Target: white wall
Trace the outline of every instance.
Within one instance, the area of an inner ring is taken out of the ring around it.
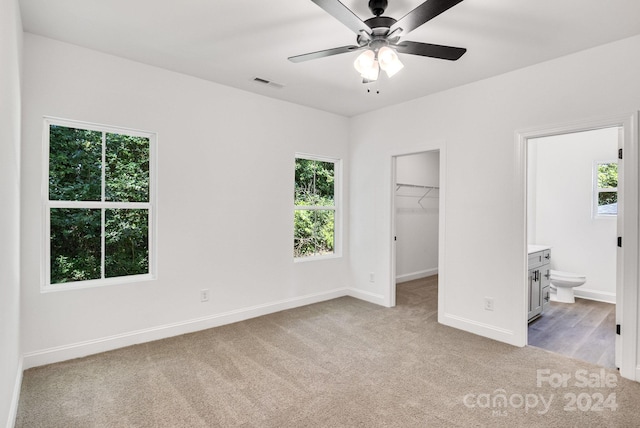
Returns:
[[[22,49],[22,29],[17,0],[0,1],[0,199],[2,206],[0,213],[0,426],[13,426],[18,400],[22,370],[20,342],[20,243],[19,237],[20,223],[20,144],[21,118],[20,72]]]
[[[593,170],[595,162],[617,161],[618,127],[533,139],[529,140],[529,162],[530,176],[536,183],[528,190],[535,193],[528,216],[531,227],[528,243],[552,246],[551,269],[586,274],[587,282],[575,290],[576,295],[615,303],[616,285],[616,216],[595,218],[592,214],[593,196]]]
[[[26,367],[215,325],[346,294],[348,283],[348,257],[301,263],[293,263],[293,203],[294,155],[298,151],[343,159],[348,178],[348,122],[346,118],[276,100],[25,33],[24,63],[22,275],[23,279],[22,336]],[[158,132],[158,277],[156,281],[40,294],[41,210],[42,119],[44,115]],[[201,304],[198,290],[210,288],[211,301]],[[343,214],[348,219],[348,205]]]
[[[439,186],[439,153],[435,151],[426,152],[397,156],[396,167],[396,182],[398,183],[431,186]]]
[[[435,151],[401,156],[396,157],[396,182],[401,185],[395,190],[396,230],[396,282],[403,282],[436,274],[438,265],[438,212],[439,190],[402,186],[402,184],[439,187],[439,153]]]
[[[354,287],[384,303],[389,303],[391,230],[390,217],[391,156],[404,150],[408,153],[429,145],[440,145],[446,153],[442,166],[445,179],[443,198],[445,214],[439,218],[444,230],[440,263],[439,320],[446,324],[519,346],[526,344],[525,276],[526,266],[525,218],[522,182],[516,131],[577,121],[639,110],[640,106],[640,56],[628,54],[640,50],[640,37],[634,37],[572,55],[352,118],[351,161],[351,214],[355,220],[351,225],[351,258]],[[494,298],[494,311],[483,310],[484,297]],[[370,127],[370,123],[394,120],[391,128]],[[369,283],[368,272],[374,272],[378,282]]]

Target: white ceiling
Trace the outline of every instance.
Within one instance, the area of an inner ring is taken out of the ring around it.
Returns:
[[[460,60],[453,62],[409,55],[399,55],[406,68],[391,79],[383,75],[369,93],[352,64],[358,53],[349,53],[296,64],[286,60],[290,56],[336,47],[355,44],[355,34],[309,0],[19,0],[25,31],[172,70],[248,91],[348,116],[355,115],[412,99],[631,36],[640,34],[640,0],[465,0],[401,39],[463,47],[469,50]],[[420,4],[422,0],[390,0],[385,15],[398,19]],[[343,0],[344,4],[364,20],[372,16],[365,0]],[[285,86],[281,89],[254,82],[256,76]]]

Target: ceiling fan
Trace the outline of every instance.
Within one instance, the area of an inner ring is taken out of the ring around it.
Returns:
[[[338,0],[311,0],[331,15],[357,34],[356,45],[345,46],[289,57],[290,61],[296,63],[349,52],[364,50],[354,63],[355,68],[360,72],[364,84],[377,80],[381,68],[390,77],[404,67],[395,52],[456,61],[466,52],[465,48],[447,46],[409,41],[400,41],[400,38],[464,0],[427,0],[399,20],[390,17],[382,16],[388,4],[388,0],[369,0],[368,6],[375,17],[363,21]]]

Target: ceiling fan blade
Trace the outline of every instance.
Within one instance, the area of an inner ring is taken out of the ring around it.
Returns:
[[[454,61],[458,59],[466,52],[465,48],[447,46],[409,41],[403,41],[393,46],[400,53],[417,55]]]
[[[316,4],[339,21],[349,28],[355,33],[359,35],[362,30],[368,34],[371,34],[371,28],[360,19],[354,13],[338,0],[311,0]]]
[[[423,3],[414,9],[403,17],[390,27],[390,31],[394,31],[398,28],[402,28],[404,35],[418,27],[461,2],[462,0],[427,0]]]
[[[366,48],[368,46],[358,46],[353,45],[349,46],[346,46],[324,50],[310,53],[303,54],[295,56],[289,57],[288,60],[292,62],[297,63],[330,56],[350,52],[352,52]]]

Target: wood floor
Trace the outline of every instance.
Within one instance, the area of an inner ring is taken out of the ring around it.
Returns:
[[[615,368],[615,305],[591,300],[576,298],[576,303],[570,304],[551,301],[549,309],[545,309],[544,315],[530,323],[528,329],[528,345],[537,347],[609,368]]]

